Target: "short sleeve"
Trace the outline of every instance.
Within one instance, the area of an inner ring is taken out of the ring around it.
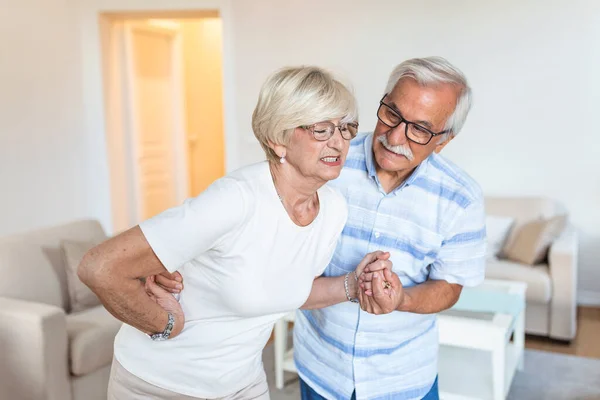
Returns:
[[[478,200],[473,202],[461,212],[453,223],[451,231],[443,241],[437,258],[431,266],[429,279],[442,280],[464,286],[475,286],[483,282],[485,274],[486,231],[485,226],[485,213],[483,195]]]
[[[148,242],[159,259],[168,271],[173,272],[179,269],[187,262],[210,249],[227,234],[242,225],[248,214],[248,201],[239,183],[234,179],[226,177],[216,181],[197,197],[188,199],[181,205],[167,210],[141,223],[140,227]]]

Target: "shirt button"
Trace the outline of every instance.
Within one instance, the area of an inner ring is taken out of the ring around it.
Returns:
[[[381,234],[379,232],[375,232],[374,236],[376,237],[374,238],[379,238]]]

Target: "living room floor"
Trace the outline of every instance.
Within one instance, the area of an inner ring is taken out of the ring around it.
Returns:
[[[586,357],[596,358],[600,358],[600,343],[599,339],[600,325],[600,308],[578,306],[578,318],[577,334],[576,338],[569,343],[564,343],[546,338],[529,335],[526,336],[525,347],[529,349],[534,349]]]

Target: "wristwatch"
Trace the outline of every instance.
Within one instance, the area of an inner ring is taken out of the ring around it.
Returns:
[[[174,319],[173,315],[169,312],[168,313],[168,321],[166,326],[163,332],[153,334],[149,335],[152,340],[157,341],[164,341],[168,339],[173,329],[175,320]]]

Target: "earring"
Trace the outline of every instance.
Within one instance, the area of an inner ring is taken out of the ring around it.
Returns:
[[[286,162],[285,156],[282,156],[280,159],[280,163],[283,164]]]

